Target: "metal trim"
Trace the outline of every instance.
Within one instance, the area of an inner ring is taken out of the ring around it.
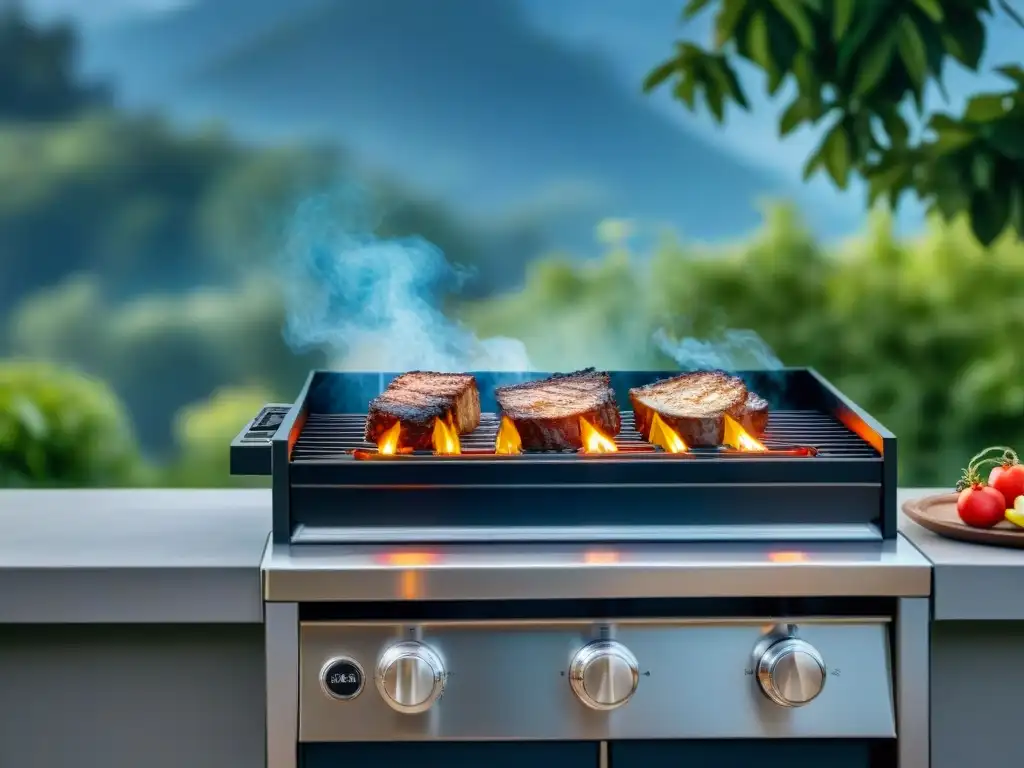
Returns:
[[[511,542],[657,542],[674,541],[697,542],[738,542],[751,541],[796,542],[819,541],[852,542],[881,541],[882,534],[878,527],[869,523],[858,524],[808,525],[795,523],[771,525],[740,524],[736,525],[619,526],[553,526],[449,527],[358,527],[297,525],[290,542],[299,545],[353,543],[363,544],[422,543],[476,543],[500,541]]]
[[[265,606],[266,700],[266,768],[298,768],[299,678],[299,628],[297,603],[272,603]]]
[[[927,598],[903,598],[898,600],[895,643],[895,680],[898,763],[899,768],[930,768],[930,604]]]

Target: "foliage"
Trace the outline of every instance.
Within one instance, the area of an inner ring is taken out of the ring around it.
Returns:
[[[1024,245],[1010,236],[983,250],[962,221],[947,225],[934,220],[926,236],[898,241],[887,216],[876,212],[865,235],[833,248],[823,248],[801,225],[793,210],[778,208],[770,211],[763,230],[747,242],[716,248],[698,248],[668,239],[650,259],[626,254],[620,247],[596,266],[557,261],[538,264],[524,292],[465,308],[465,318],[484,335],[501,334],[523,338],[537,367],[558,370],[593,364],[610,367],[674,368],[650,341],[654,331],[663,327],[673,335],[715,339],[727,329],[757,330],[786,364],[814,366],[901,438],[901,483],[919,485],[953,485],[966,458],[989,443],[1024,447],[1024,357],[1020,353],[1024,329]]]
[[[89,486],[120,485],[135,481],[140,467],[126,411],[106,385],[77,373],[45,363],[22,361],[4,361],[0,366],[0,486],[48,485]]]
[[[164,485],[180,487],[219,487],[227,485],[266,485],[266,480],[259,478],[232,478],[229,473],[229,443],[248,422],[259,412],[260,408],[272,399],[266,391],[253,387],[237,387],[218,390],[208,400],[190,405],[180,411],[175,420],[175,433],[178,452],[176,461],[169,466],[164,478]]]
[[[868,180],[870,203],[882,197],[895,207],[903,193],[911,190],[935,212],[950,220],[967,212],[974,233],[983,244],[991,244],[1007,227],[1024,234],[1024,69],[1014,64],[997,68],[1007,80],[1007,91],[977,95],[969,101],[962,115],[932,114],[920,139],[906,120],[909,104],[924,118],[924,93],[932,85],[942,88],[943,71],[951,61],[976,71],[985,49],[985,17],[992,13],[990,0],[749,0],[689,0],[682,15],[688,19],[716,4],[714,45],[709,50],[690,43],[677,43],[675,54],[650,72],[643,86],[649,91],[671,80],[674,96],[693,110],[700,95],[714,117],[721,123],[728,101],[747,109],[749,104],[734,67],[737,58],[755,65],[766,75],[768,94],[776,95],[788,79],[797,92],[779,119],[779,134],[784,137],[804,124],[825,124],[823,140],[805,165],[805,179],[823,168],[838,187],[845,188],[854,172]]]

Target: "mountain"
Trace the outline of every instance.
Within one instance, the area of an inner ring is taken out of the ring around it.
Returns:
[[[90,69],[115,73],[132,101],[162,106],[187,118],[218,117],[252,137],[274,139],[308,133],[339,139],[368,162],[440,195],[461,208],[483,215],[541,208],[559,216],[558,234],[589,245],[596,219],[611,215],[671,224],[698,238],[719,238],[754,227],[759,220],[752,201],[784,190],[781,180],[736,159],[655,111],[636,88],[628,88],[606,60],[537,29],[515,0],[289,0],[207,0],[151,19],[109,28],[87,40],[90,64]]]

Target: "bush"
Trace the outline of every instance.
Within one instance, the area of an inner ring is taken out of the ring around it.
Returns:
[[[675,365],[651,344],[652,333],[663,327],[673,336],[717,337],[726,329],[752,329],[761,335],[787,365],[815,367],[900,437],[901,484],[952,486],[964,462],[975,450],[994,443],[1024,447],[1024,244],[1008,236],[988,249],[981,248],[962,222],[949,226],[933,222],[925,236],[903,240],[895,238],[889,216],[872,215],[866,235],[827,249],[815,241],[789,207],[772,208],[761,231],[744,244],[701,248],[669,239],[648,259],[616,249],[596,265],[552,260],[535,266],[523,293],[465,307],[465,319],[482,334],[521,337],[538,368],[559,370],[582,365],[653,368]]]
[[[105,384],[70,370],[39,362],[0,361],[0,484],[6,487],[41,486],[117,486],[138,482],[142,470],[126,413],[120,402]]]

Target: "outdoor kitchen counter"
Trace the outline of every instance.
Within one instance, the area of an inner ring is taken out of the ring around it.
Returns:
[[[71,490],[63,491],[0,491],[0,623],[259,623],[262,619],[259,567],[271,524],[269,490]],[[965,544],[943,540],[903,518],[901,532],[935,565],[933,595],[936,620],[1024,620],[1021,586],[1024,582],[1024,552]],[[933,493],[929,488],[901,490],[900,501]]]
[[[257,624],[263,622],[259,567],[271,526],[270,490],[119,490],[0,491],[0,624],[88,623],[93,624]]]
[[[933,620],[938,621],[1024,621],[1024,549],[999,548],[955,541],[938,536],[901,515],[900,530],[933,565]],[[900,506],[905,500],[952,492],[947,489],[901,489],[899,493]]]

